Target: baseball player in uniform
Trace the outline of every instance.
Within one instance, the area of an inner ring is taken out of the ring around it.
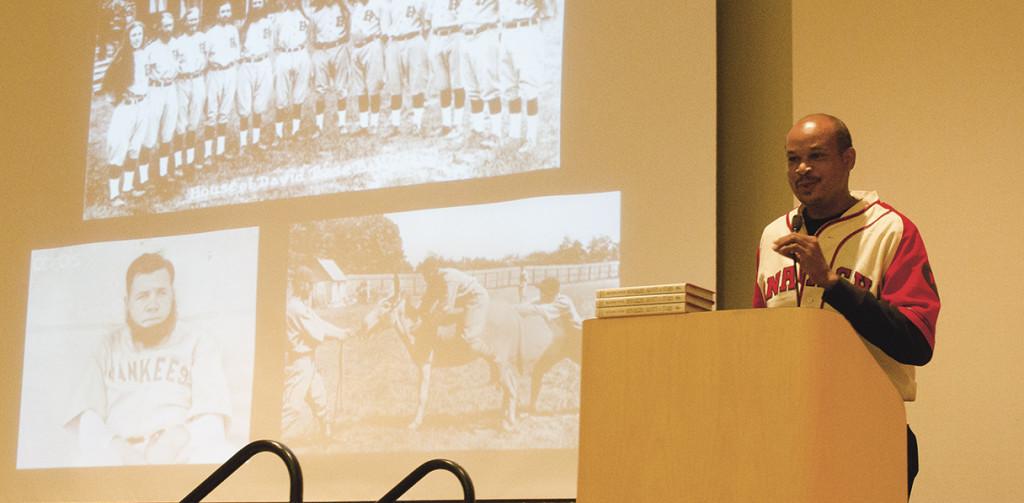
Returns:
[[[462,87],[461,71],[459,63],[461,48],[461,26],[459,22],[459,5],[461,0],[430,0],[426,12],[427,21],[430,27],[430,36],[428,50],[433,89],[439,94],[442,127],[441,134],[456,137],[460,135],[463,121],[465,98],[465,91]]]
[[[126,39],[112,61],[104,78],[103,92],[109,94],[115,103],[106,135],[106,155],[109,177],[108,183],[111,206],[118,207],[126,204],[122,194],[130,194],[134,189],[134,180],[142,145],[149,123],[146,104],[149,82],[146,72],[146,52],[143,47],[145,30],[140,22],[131,22],[125,31]]]
[[[286,333],[289,345],[286,357],[285,380],[282,419],[282,436],[286,438],[302,437],[309,430],[301,424],[306,411],[310,409],[316,422],[316,430],[323,439],[329,439],[331,426],[329,418],[327,396],[322,376],[317,369],[314,357],[316,348],[327,338],[344,340],[350,333],[322,319],[309,305],[314,278],[313,271],[303,266],[298,269],[289,286],[286,314]]]
[[[178,117],[176,123],[175,176],[184,176],[184,166],[201,167],[201,163],[196,165],[196,154],[197,146],[202,143],[200,127],[206,102],[206,86],[205,77],[206,63],[205,33],[199,30],[200,16],[198,8],[192,7],[185,12],[186,30],[174,40],[174,53],[178,63],[177,82],[178,104]]]
[[[83,455],[94,456],[103,464],[169,464],[185,462],[221,462],[226,446],[226,429],[230,414],[229,392],[218,349],[213,340],[191,330],[178,320],[174,288],[174,265],[159,254],[146,253],[135,259],[128,268],[126,276],[126,326],[113,331],[103,341],[71,401],[66,425],[75,432]]]
[[[239,153],[243,153],[251,139],[251,144],[265,149],[261,139],[262,127],[265,121],[273,91],[273,68],[271,59],[273,43],[273,21],[263,0],[253,0],[241,32],[242,38],[241,63],[238,73],[238,112],[240,120],[239,141]]]
[[[377,128],[379,123],[380,101],[380,93],[383,87],[384,60],[382,44],[382,9],[378,0],[354,0],[351,6],[352,65],[350,74],[352,91],[357,97],[359,113],[359,128],[356,135],[367,134],[367,128]]]
[[[542,77],[543,37],[540,28],[541,16],[548,17],[543,10],[543,0],[507,0],[500,3],[502,25],[501,38],[500,88],[508,106],[509,118],[509,137],[516,143],[522,143],[522,108],[525,101],[527,114],[526,127],[526,143],[521,146],[522,150],[532,149],[537,144],[539,124],[538,108],[538,95]]]
[[[388,40],[385,52],[386,84],[390,99],[390,112],[391,134],[395,134],[400,129],[403,103],[403,92],[410,97],[413,115],[414,134],[421,134],[428,73],[428,62],[426,52],[426,41],[423,35],[426,29],[425,10],[423,0],[393,0],[386,6],[385,19]]]
[[[560,292],[561,281],[554,277],[546,277],[537,286],[541,297],[531,303],[517,305],[517,311],[523,315],[537,315],[542,317],[554,331],[562,333],[559,337],[563,344],[578,344],[581,339],[583,321],[571,297]],[[565,353],[546,351],[534,365],[533,370],[533,383],[540,383],[545,372],[565,357]],[[540,386],[532,386],[530,392],[530,398],[527,403],[530,410],[536,410],[536,405],[540,390]],[[573,352],[578,363],[579,360],[579,348]]]
[[[501,100],[498,88],[499,38],[499,17],[498,0],[463,0],[460,4],[460,21],[463,29],[462,56],[460,63],[462,71],[462,79],[470,101],[470,123],[472,131],[477,138],[466,143],[489,147],[495,145],[495,141],[501,136]],[[490,138],[486,138],[484,112],[486,102],[491,125]]]
[[[318,134],[323,131],[327,94],[334,92],[336,98],[337,112],[337,126],[342,134],[346,132],[349,70],[350,63],[349,42],[350,21],[348,8],[339,0],[316,0],[315,7],[308,15],[314,26],[314,35],[312,60],[317,98],[315,108],[315,120]]]
[[[549,277],[543,279],[537,286],[541,297],[529,304],[519,304],[516,310],[522,314],[538,314],[551,324],[558,324],[560,328],[566,331],[572,330],[578,332],[582,330],[582,318],[579,314],[572,299],[567,295],[560,292],[560,281],[554,277]]]
[[[275,46],[277,54],[274,64],[277,113],[275,126],[277,135],[275,141],[285,137],[286,132],[289,136],[296,136],[301,129],[301,108],[307,97],[311,70],[311,61],[307,46],[309,31],[309,21],[299,8],[298,0],[288,0],[283,10],[275,15]],[[290,131],[286,131],[285,124],[290,121]]]
[[[171,148],[171,143],[174,137],[178,112],[176,79],[178,71],[178,63],[173,52],[172,37],[174,30],[174,16],[169,12],[160,12],[160,28],[158,36],[147,47],[147,63],[146,72],[149,79],[149,91],[148,106],[150,119],[143,158],[139,168],[139,183],[145,185],[149,177],[148,161],[153,159],[159,138],[159,176],[163,179],[167,178]]]
[[[241,54],[239,30],[231,21],[232,11],[230,2],[224,1],[219,4],[216,24],[206,32],[206,45],[208,68],[206,77],[207,107],[207,126],[213,130],[217,148],[212,154],[218,158],[225,156],[225,145],[228,122],[232,116],[236,99],[237,85],[237,67]],[[208,158],[213,146],[214,138],[207,137],[205,141]]]
[[[802,205],[766,226],[761,237],[753,307],[799,307],[837,311],[845,317],[860,336],[868,342],[867,346],[905,401],[916,399],[915,366],[924,365],[932,358],[940,301],[924,243],[916,227],[908,218],[880,200],[875,192],[850,192],[849,175],[857,159],[848,128],[839,119],[824,114],[806,116],[796,123],[787,135],[788,177],[791,189]],[[916,438],[908,427],[908,488],[912,486],[917,470]]]

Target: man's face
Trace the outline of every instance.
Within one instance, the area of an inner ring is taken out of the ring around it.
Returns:
[[[848,181],[855,157],[854,150],[850,148],[843,152],[839,152],[835,139],[835,127],[829,119],[810,118],[797,123],[789,132],[786,139],[786,148],[788,163],[787,175],[792,192],[803,205],[810,208],[821,207],[830,208],[834,205],[840,205],[849,195]]]
[[[200,19],[199,12],[197,9],[194,8],[189,10],[186,17],[186,21],[189,31],[192,33],[196,32],[198,28]]]
[[[130,319],[140,327],[147,328],[157,325],[166,320],[171,313],[174,302],[174,294],[169,271],[165,269],[160,269],[154,272],[137,274],[132,280],[127,299],[127,308]]]
[[[141,47],[143,42],[144,34],[143,29],[141,25],[134,25],[131,29],[129,33],[129,41],[132,47],[133,48],[137,49]]]
[[[165,13],[161,19],[161,31],[164,36],[168,36],[172,34],[174,29],[174,19],[172,15]]]
[[[228,22],[231,18],[232,12],[230,3],[226,2],[220,5],[218,12],[218,20],[223,23]]]
[[[252,8],[256,11],[262,10],[264,6],[264,0],[253,0],[252,3]]]

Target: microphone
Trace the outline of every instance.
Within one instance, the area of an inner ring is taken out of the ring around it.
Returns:
[[[790,223],[790,229],[792,233],[798,233],[803,226],[802,206],[795,215],[791,218]],[[798,261],[794,253],[792,256],[795,265]]]
[[[794,253],[792,257],[797,278],[796,290],[797,302],[798,308],[802,302],[802,288],[801,288],[803,281],[799,273],[798,264],[798,260]],[[803,226],[802,205],[797,213],[791,218],[791,224],[790,228],[793,233],[798,233]]]
[[[791,220],[791,231],[795,233],[799,231],[803,226],[803,218],[800,212],[799,212],[793,216]]]

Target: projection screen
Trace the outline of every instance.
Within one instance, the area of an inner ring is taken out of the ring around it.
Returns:
[[[25,43],[4,48],[4,58],[32,79],[3,78],[16,97],[11,120],[28,124],[23,145],[4,142],[3,156],[13,178],[7,194],[3,325],[8,334],[0,425],[9,438],[0,477],[11,501],[177,501],[240,447],[261,437],[281,440],[296,452],[304,468],[306,500],[375,501],[418,464],[438,456],[454,460],[469,470],[481,499],[575,498],[582,321],[594,316],[594,290],[622,285],[684,281],[715,287],[715,15],[713,2],[593,2],[562,0],[92,0],[68,3],[59,19],[42,3],[19,7],[25,25],[11,32]],[[250,462],[210,498],[221,501],[284,499],[288,482],[280,462],[266,455]],[[433,475],[408,496],[423,499],[457,499],[457,484]],[[43,33],[29,29],[43,19],[53,28]]]

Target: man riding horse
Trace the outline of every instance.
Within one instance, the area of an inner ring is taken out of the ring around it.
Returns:
[[[435,327],[454,323],[459,337],[476,353],[483,355],[494,354],[483,337],[490,300],[488,292],[473,276],[453,268],[442,268],[437,257],[427,257],[418,268],[418,272],[422,274],[426,283],[426,290],[420,304],[420,315],[422,320],[429,320],[428,326]]]

